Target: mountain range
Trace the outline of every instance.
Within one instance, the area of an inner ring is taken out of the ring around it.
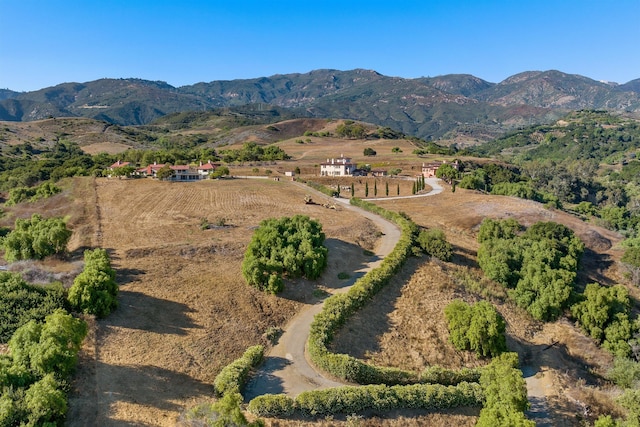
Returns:
[[[170,113],[254,104],[265,104],[290,109],[292,114],[303,117],[341,118],[365,121],[426,139],[454,138],[461,135],[483,141],[521,126],[550,122],[573,110],[592,109],[616,111],[640,117],[640,79],[621,84],[596,81],[587,77],[553,70],[523,72],[510,77],[499,83],[492,83],[468,74],[457,74],[409,79],[385,76],[371,70],[358,69],[347,71],[323,69],[301,74],[289,74],[251,79],[228,80],[174,87],[164,82],[138,79],[101,79],[84,83],[65,83],[31,92],[17,92],[6,89],[0,90],[0,121],[29,121],[52,117],[86,117],[121,125],[144,125]]]

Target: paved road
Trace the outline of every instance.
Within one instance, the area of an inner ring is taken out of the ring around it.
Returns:
[[[245,400],[249,401],[259,395],[270,393],[274,394],[285,393],[291,396],[296,396],[303,391],[340,386],[344,384],[324,376],[308,360],[305,349],[311,323],[315,315],[322,310],[322,303],[305,306],[289,323],[286,327],[276,346],[271,349],[259,371],[254,375],[245,388]],[[329,288],[336,287],[334,293],[345,292],[355,283],[355,277],[360,277],[372,269],[376,268],[393,249],[401,236],[401,231],[395,224],[381,217],[349,204],[349,200],[344,198],[335,198],[344,208],[372,220],[381,232],[382,236],[377,246],[373,260],[364,267],[353,272],[351,282],[344,286],[344,282],[336,278],[322,278],[327,282],[336,282],[328,285]],[[426,181],[432,188],[431,192],[419,195],[404,197],[422,197],[438,194],[443,190],[435,179]],[[325,196],[305,186],[307,191]],[[375,200],[387,200],[396,198],[378,198]]]

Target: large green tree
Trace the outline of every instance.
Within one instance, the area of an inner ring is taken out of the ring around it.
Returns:
[[[484,427],[502,426],[513,427],[535,427],[535,422],[525,419],[524,412],[529,407],[526,384],[521,371],[517,369],[518,357],[516,353],[504,353],[493,359],[491,363],[483,369],[480,378],[480,383],[485,393],[485,404],[476,425]]]
[[[540,222],[533,225],[523,233],[517,234],[519,224],[506,220],[486,220],[481,225],[478,238],[481,243],[478,253],[478,263],[485,274],[492,279],[511,289],[510,295],[520,307],[524,308],[538,320],[552,320],[557,318],[567,306],[572,292],[579,260],[584,248],[583,244],[573,231],[563,225],[550,222]]]
[[[319,222],[302,215],[277,219],[269,219],[262,221],[254,234],[245,254],[242,269],[243,275],[249,284],[272,293],[276,293],[282,290],[283,286],[282,276],[295,277],[304,276],[309,279],[317,279],[327,265],[327,249],[323,244],[325,237]]]
[[[43,324],[31,321],[18,329],[14,334],[9,342],[9,348],[15,365],[23,366],[39,378],[53,372],[58,378],[65,379],[74,370],[77,360],[77,355],[81,344],[87,332],[87,326],[85,322],[70,315],[63,310],[57,310],[46,318]]]

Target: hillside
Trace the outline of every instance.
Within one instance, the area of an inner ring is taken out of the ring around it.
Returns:
[[[561,161],[586,160],[610,164],[624,164],[627,160],[635,159],[640,145],[640,121],[628,117],[610,114],[604,111],[582,110],[570,114],[553,123],[546,125],[528,127],[508,134],[480,146],[474,147],[467,151],[472,154],[500,156],[514,162],[533,160],[541,161],[546,160]]]
[[[93,418],[101,425],[174,425],[195,404],[212,401],[211,383],[224,364],[239,356],[247,346],[260,343],[270,346],[267,331],[286,327],[305,306],[315,304],[341,273],[355,275],[379,243],[380,232],[370,221],[343,209],[325,209],[331,199],[313,194],[314,205],[303,202],[310,190],[284,176],[293,169],[302,178],[348,189],[353,184],[355,197],[409,196],[422,163],[452,159],[451,155],[412,153],[426,144],[368,123],[355,122],[369,135],[368,139],[339,137],[338,128],[350,122],[340,119],[296,118],[286,109],[258,104],[168,115],[142,126],[122,126],[84,117],[0,123],[0,136],[7,168],[20,159],[30,168],[41,155],[44,167],[86,166],[88,172],[57,181],[63,192],[45,200],[4,207],[3,227],[34,212],[65,216],[73,233],[69,257],[36,263],[37,267],[66,273],[76,268],[85,247],[104,247],[111,254],[120,287],[119,308],[108,318],[93,322],[70,394],[68,424],[73,427]],[[487,297],[486,290],[497,293],[492,301],[508,323],[508,348],[519,353],[529,378],[545,385],[536,397],[546,401],[552,425],[579,425],[575,416],[586,404],[591,408],[590,421],[604,412],[619,415],[612,398],[615,388],[605,377],[613,358],[579,330],[568,317],[542,325],[512,303],[477,268],[477,228],[484,218],[515,218],[527,226],[538,220],[562,222],[574,230],[588,247],[579,270],[578,289],[591,282],[626,284],[637,302],[637,288],[631,287],[620,265],[622,234],[600,227],[605,223],[592,216],[588,222],[575,215],[532,201],[466,189],[448,187],[435,197],[373,201],[387,209],[408,214],[419,226],[442,229],[455,250],[452,262],[442,262],[423,256],[412,257],[389,287],[340,331],[335,348],[371,362],[420,371],[434,364],[454,368],[484,365],[486,361],[454,349],[449,341],[442,307],[455,298],[473,302]],[[292,281],[283,295],[264,295],[247,286],[241,276],[242,257],[254,229],[266,217],[305,214],[322,222],[329,249],[329,269],[320,281]],[[225,164],[234,176],[261,175],[279,179],[225,179],[176,184],[152,179],[93,178],[89,168],[106,167],[117,159],[143,161],[142,148],[159,154],[177,153],[192,162],[192,150],[215,148],[217,154],[248,141],[272,145],[283,150],[292,158],[274,161],[234,161]],[[521,151],[553,146],[559,154],[574,146],[591,146],[578,138],[592,133],[604,136],[591,144],[593,156],[610,148],[625,151],[612,142],[628,139],[629,154],[635,150],[632,121],[603,112],[583,111],[569,114],[552,126],[525,128],[510,136],[536,145]],[[474,425],[479,410],[465,408],[445,412],[412,411],[390,414],[366,414],[363,426]],[[320,162],[342,155],[353,158],[355,163],[386,171],[396,170],[399,176],[330,178],[318,176]],[[349,425],[349,420],[271,420],[268,425]],[[494,162],[466,156],[458,156],[466,174],[476,173],[475,166]],[[91,165],[83,152],[96,153],[110,148],[119,155],[92,157],[104,163]],[[3,186],[24,173],[7,169],[0,176]],[[495,182],[506,172],[495,165],[485,173]],[[74,149],[74,158],[67,159],[60,151]],[[56,144],[61,140],[77,142],[82,151],[72,145]],[[376,151],[376,156],[364,156],[365,147]],[[629,186],[629,204],[638,198]],[[594,184],[589,191],[607,193]],[[203,222],[225,225],[202,228]]]
[[[491,83],[470,75],[455,75],[410,79],[385,76],[370,70],[357,69],[348,71],[316,70],[308,73],[202,83],[176,88],[165,83],[134,79],[104,79],[83,83],[66,83],[32,92],[19,93],[6,90],[0,93],[0,120],[29,121],[53,117],[86,117],[121,125],[143,125],[171,113],[256,104],[267,104],[291,110],[290,115],[321,118],[337,117],[365,121],[427,139],[447,138],[453,140],[459,135],[482,142],[521,126],[551,122],[570,110],[581,109],[603,109],[640,113],[640,92],[637,80],[619,85],[599,82],[586,77],[554,71],[520,73],[499,83]]]

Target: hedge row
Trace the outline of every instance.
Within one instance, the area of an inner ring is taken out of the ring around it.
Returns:
[[[308,417],[318,417],[339,414],[348,414],[361,413],[368,410],[387,411],[402,409],[429,409],[433,410],[464,406],[481,406],[483,402],[483,393],[479,384],[462,382],[456,386],[447,386],[436,384],[418,384],[403,386],[371,385],[354,387],[350,386],[303,392],[294,399],[282,394],[278,395],[265,395],[254,398],[249,404],[248,410],[257,416],[272,417],[290,417],[296,413]]]
[[[262,361],[264,349],[262,345],[257,345],[248,348],[242,356],[223,368],[214,381],[214,388],[215,392],[219,397],[230,393],[239,393],[244,384],[251,369],[256,366]]]
[[[393,368],[380,368],[369,365],[348,355],[331,353],[327,348],[333,339],[335,334],[348,318],[365,305],[393,276],[399,270],[410,255],[418,229],[414,223],[400,214],[388,211],[370,203],[352,197],[352,204],[379,215],[396,223],[401,228],[402,234],[400,239],[393,251],[384,259],[379,267],[369,272],[355,283],[347,293],[334,295],[325,301],[322,312],[316,315],[310,329],[308,348],[312,360],[319,368],[347,381],[363,384],[403,384],[417,381],[417,374]]]

